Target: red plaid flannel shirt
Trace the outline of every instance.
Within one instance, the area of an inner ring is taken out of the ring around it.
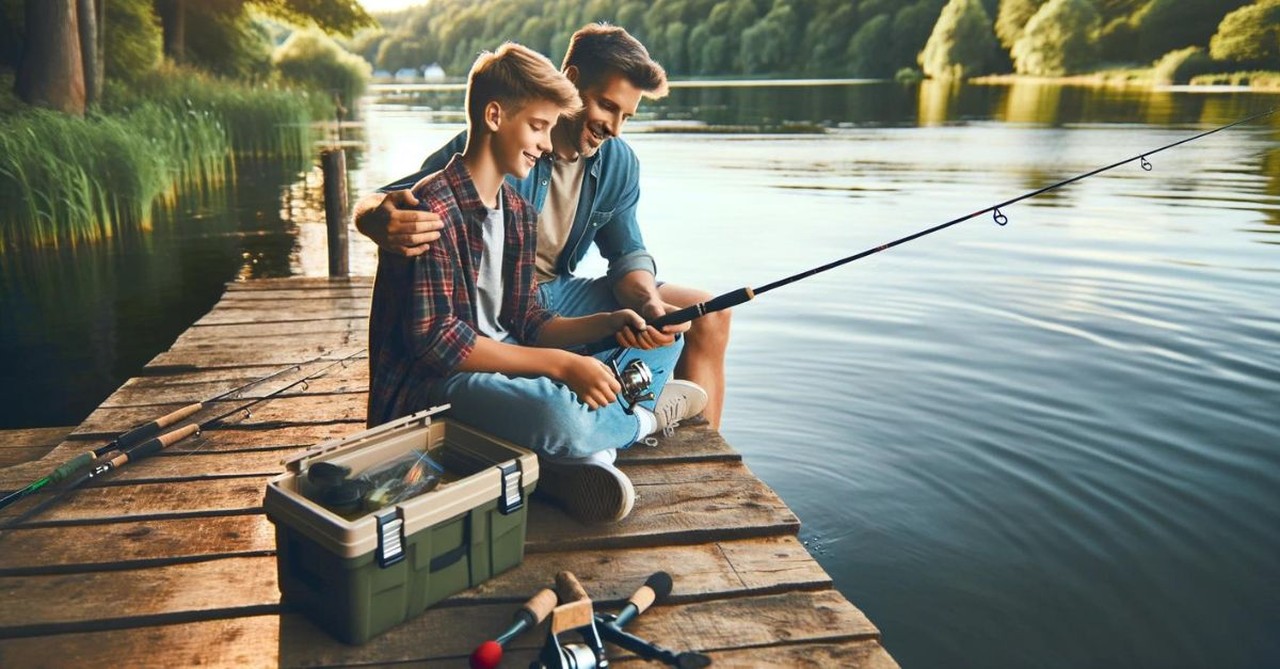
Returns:
[[[481,225],[488,214],[459,155],[454,156],[447,168],[418,184],[413,191],[422,209],[439,214],[445,226],[426,254],[409,258],[380,251],[370,318],[370,385],[367,423],[371,427],[428,407],[428,393],[472,352],[477,337],[475,303],[477,271],[484,248]],[[537,212],[504,181],[500,194],[503,204],[505,236],[502,274],[505,288],[498,322],[522,345],[534,341],[543,325],[554,316],[539,305],[534,270]]]

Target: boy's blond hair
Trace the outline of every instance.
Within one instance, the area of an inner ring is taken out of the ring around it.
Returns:
[[[568,111],[576,110],[581,104],[577,89],[545,56],[517,43],[506,42],[493,52],[482,52],[473,65],[469,75],[466,102],[467,116],[473,130],[484,128],[484,108],[491,102],[498,102],[506,112],[513,113],[530,101],[547,100]]]

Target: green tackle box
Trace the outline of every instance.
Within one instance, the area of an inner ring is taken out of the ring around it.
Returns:
[[[349,437],[322,443],[285,463],[289,471],[267,482],[263,509],[276,530],[278,579],[284,605],[302,612],[335,637],[349,644],[360,644],[419,613],[440,600],[482,582],[523,562],[528,498],[538,479],[538,461],[532,452],[436,414],[448,405],[420,412]],[[348,520],[309,498],[315,487],[306,476],[308,467],[320,461],[350,467],[354,475],[412,451],[424,451],[445,468],[445,482],[426,493]]]

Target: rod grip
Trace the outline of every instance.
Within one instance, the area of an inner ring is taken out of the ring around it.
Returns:
[[[561,602],[568,603],[590,598],[583,587],[572,572],[566,570],[558,573],[555,578],[556,582],[556,591]]]
[[[65,479],[77,471],[91,464],[97,457],[93,451],[87,451],[71,459],[51,472],[48,477],[50,483],[57,483]]]
[[[704,315],[733,307],[751,300],[756,295],[751,287],[745,287],[728,292],[705,302],[695,304],[673,312],[668,313],[656,319],[645,322],[651,327],[660,328],[692,321]],[[584,346],[583,350],[588,356],[617,347],[616,337],[610,336]]]
[[[167,433],[131,448],[124,453],[128,456],[128,461],[135,461],[159,451],[199,431],[199,425],[192,424]]]
[[[549,588],[544,588],[528,600],[521,608],[520,612],[527,615],[534,626],[541,623],[547,617],[557,604],[557,596],[555,592]]]
[[[654,603],[665,599],[670,593],[672,589],[672,580],[669,574],[664,571],[658,571],[647,578],[645,583],[631,595],[626,606],[618,613],[614,622],[620,629],[636,617],[643,613]]]
[[[663,600],[670,594],[672,587],[672,580],[669,574],[662,570],[651,575],[642,586],[636,590],[629,599],[630,603],[636,606],[637,610],[636,615],[644,613],[653,603]]]
[[[163,429],[180,421],[199,411],[204,405],[198,402],[180,408],[161,417],[127,431],[119,436],[111,442],[95,450],[94,455],[101,456],[112,450],[128,450],[159,433]]]

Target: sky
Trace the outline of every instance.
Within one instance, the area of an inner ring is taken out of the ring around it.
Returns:
[[[423,4],[428,0],[359,0],[360,4],[370,13],[398,10],[413,5]]]

